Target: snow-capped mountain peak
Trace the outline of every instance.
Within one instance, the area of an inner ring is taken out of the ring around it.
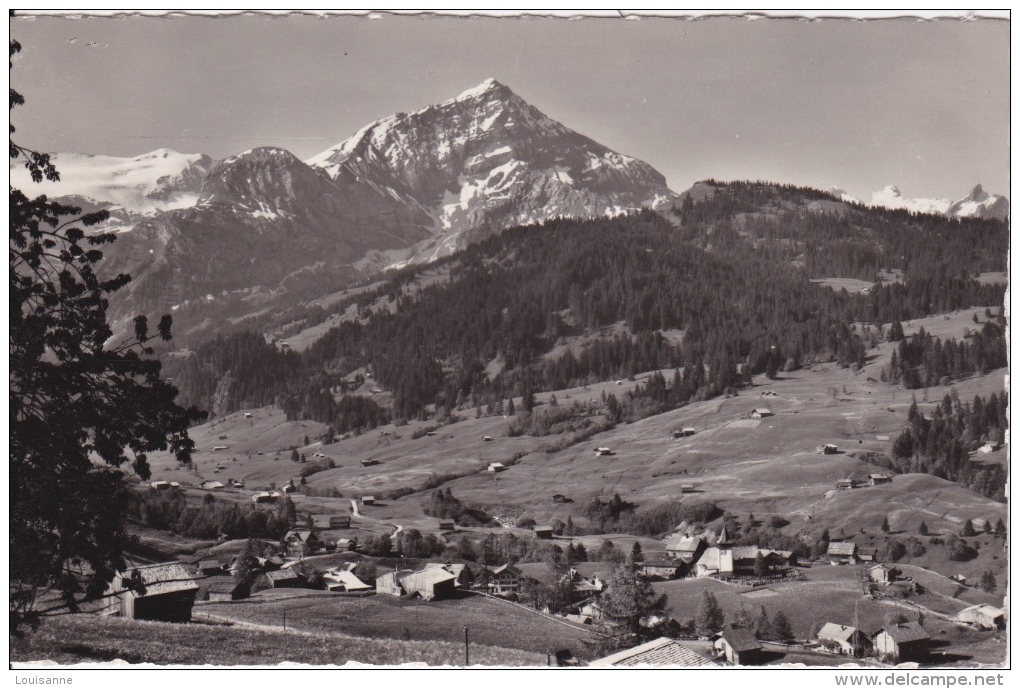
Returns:
[[[984,191],[981,184],[977,184],[967,196],[951,204],[947,211],[947,215],[958,218],[967,217],[1005,219],[1009,217],[1009,202],[1005,197]]]
[[[30,195],[43,194],[55,199],[62,199],[87,211],[103,209],[110,213],[110,220],[103,225],[103,229],[121,232],[130,230],[143,218],[168,210],[190,207],[196,203],[204,180],[215,161],[203,154],[187,154],[162,148],[133,157],[122,157],[68,153],[57,153],[50,158],[61,175],[57,183],[48,180],[35,184],[20,158],[10,162],[10,184]]]
[[[662,175],[643,162],[611,150],[547,117],[497,80],[491,78],[449,100],[408,113],[399,113],[369,124],[347,140],[306,161],[338,182],[366,183],[433,215],[435,239],[419,252],[419,260],[438,258],[466,245],[480,234],[560,216],[580,217],[611,216],[647,207],[658,207],[676,199]]]
[[[834,186],[829,188],[829,193],[842,201],[849,203],[862,203],[859,199],[850,194],[846,190]]]
[[[457,101],[465,100],[482,96],[487,93],[494,90],[506,87],[495,79],[491,77],[486,79],[477,86],[467,89],[452,100]]]
[[[893,185],[889,185],[881,190],[872,194],[870,205],[894,209],[902,209],[917,213],[929,213],[941,215],[945,214],[950,205],[951,201],[947,199],[934,199],[920,198],[912,199],[904,198],[898,188]]]
[[[896,186],[890,185],[872,194],[870,205],[894,209],[903,209],[916,213],[925,213],[943,215],[953,218],[993,218],[1005,221],[1009,214],[1009,202],[1004,196],[986,193],[978,183],[966,197],[954,202],[949,199],[905,198]]]

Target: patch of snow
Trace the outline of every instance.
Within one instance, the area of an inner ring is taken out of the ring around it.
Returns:
[[[897,187],[890,185],[880,191],[873,193],[871,198],[870,205],[892,209],[903,209],[917,213],[930,213],[944,215],[952,202],[947,199],[927,199],[923,198],[909,199],[903,197]]]
[[[459,101],[474,98],[483,95],[490,90],[500,85],[494,78],[488,78],[477,86],[466,90],[453,99],[455,101]]]
[[[55,154],[50,158],[60,173],[61,179],[57,182],[46,180],[36,185],[20,159],[10,162],[10,184],[24,190],[33,189],[52,198],[75,195],[111,204],[112,208],[122,208],[131,213],[148,215],[161,211],[193,206],[197,200],[197,194],[172,195],[168,200],[147,198],[147,194],[162,188],[166,180],[173,180],[202,158],[202,154],[185,154],[167,149],[160,149],[135,157],[121,157],[64,153]]]

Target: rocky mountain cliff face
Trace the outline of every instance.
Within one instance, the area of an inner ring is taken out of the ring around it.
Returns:
[[[660,208],[678,197],[666,187],[665,178],[646,163],[611,150],[545,116],[498,81],[491,79],[451,100],[409,114],[399,113],[368,125],[346,141],[306,161],[335,179],[368,183],[431,214],[434,238],[418,249],[412,260],[425,261],[449,254],[494,231],[560,216],[585,217],[611,216],[645,207]]]
[[[142,221],[108,248],[105,270],[127,272],[135,277],[126,290],[130,299],[118,298],[114,311],[123,316],[130,312],[169,309],[191,301],[247,300],[254,305],[280,292],[310,289],[327,291],[359,275],[354,264],[372,250],[406,248],[426,237],[427,216],[368,186],[353,186],[329,179],[281,148],[259,148],[228,158],[217,165],[205,180],[196,206],[168,211]]]

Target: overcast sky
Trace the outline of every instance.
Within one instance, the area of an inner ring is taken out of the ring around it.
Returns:
[[[921,21],[911,19],[866,21],[720,18],[683,21],[676,19],[486,19],[401,17],[232,17],[11,19],[11,36],[24,46],[11,72],[11,83],[28,101],[11,116],[21,143],[43,150],[132,156],[163,147],[221,158],[256,146],[281,145],[304,159],[340,142],[374,119],[445,100],[493,76],[553,119],[618,151],[645,160],[665,175],[671,188],[681,192],[698,179],[765,179],[824,188],[836,185],[861,198],[894,183],[906,197],[960,198],[980,181],[990,192],[1009,192],[1009,22],[994,19]]]

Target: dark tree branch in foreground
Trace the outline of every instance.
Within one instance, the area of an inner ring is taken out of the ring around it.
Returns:
[[[193,446],[186,429],[203,415],[193,408],[184,409],[175,404],[177,389],[160,378],[160,362],[147,358],[152,340],[170,340],[170,317],[164,315],[155,334],[150,336],[146,318],[136,318],[132,337],[110,350],[105,344],[114,335],[107,321],[108,295],[129,282],[126,275],[103,280],[94,269],[104,255],[95,247],[115,241],[114,234],[84,231],[107,219],[106,211],[79,216],[81,209],[51,202],[44,196],[32,199],[11,186],[9,252],[10,309],[9,332],[10,394],[10,629],[16,633],[25,622],[36,623],[41,613],[36,606],[45,598],[47,612],[58,598],[62,609],[76,610],[79,599],[99,596],[118,569],[124,568],[123,553],[129,542],[124,523],[128,497],[124,465],[144,480],[150,476],[146,453],[170,449],[182,463],[188,463]],[[35,181],[60,179],[48,156],[10,141],[11,160],[23,158]],[[10,93],[11,109],[25,101],[13,88]],[[11,41],[11,57],[21,48]]]

